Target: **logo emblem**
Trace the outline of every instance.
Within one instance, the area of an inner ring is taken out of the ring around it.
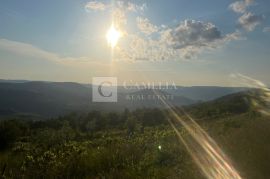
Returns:
[[[94,77],[92,80],[92,101],[95,102],[117,102],[117,78],[115,77]]]

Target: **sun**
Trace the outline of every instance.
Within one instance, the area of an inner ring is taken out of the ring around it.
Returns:
[[[108,44],[113,48],[116,46],[121,36],[121,32],[115,28],[113,24],[112,24],[110,28],[107,32],[106,36]]]

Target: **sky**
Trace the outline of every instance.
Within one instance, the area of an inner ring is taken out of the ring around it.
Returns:
[[[237,79],[230,78],[236,74],[242,74],[259,80],[270,86],[270,77],[269,73],[270,63],[270,0],[264,0],[176,0],[102,0],[98,1],[80,0],[48,0],[44,1],[28,0],[1,0],[0,5],[0,79],[19,79],[45,81],[67,81],[85,83],[91,83],[92,77],[107,76],[116,76],[120,83],[125,81],[129,83],[140,82],[172,82],[184,86],[239,86]],[[107,42],[106,35],[112,24],[121,35],[116,45],[113,49]]]

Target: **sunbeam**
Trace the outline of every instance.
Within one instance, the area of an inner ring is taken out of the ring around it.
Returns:
[[[231,74],[230,76],[238,81],[235,82],[239,84],[253,89],[249,94],[251,102],[251,105],[259,112],[265,115],[270,115],[270,90],[267,86],[267,85],[263,83],[264,82],[252,78],[242,74],[238,73],[239,74]]]
[[[188,133],[190,137],[185,137],[181,135],[176,127],[168,116],[168,120],[170,124],[176,133],[181,142],[184,144],[187,150],[197,165],[201,170],[206,177],[210,179],[241,179],[241,177],[233,166],[228,158],[212,138],[196,123],[194,119],[190,116],[182,109],[182,111],[185,115],[186,119],[181,118],[176,109],[175,109],[163,99],[161,98],[162,103],[168,108],[169,114],[173,118],[177,120],[184,128]]]

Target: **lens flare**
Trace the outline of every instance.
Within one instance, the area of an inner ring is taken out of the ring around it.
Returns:
[[[112,24],[110,28],[107,32],[106,36],[108,44],[113,48],[116,46],[121,36],[121,32],[115,28],[114,24]]]
[[[190,116],[181,108],[181,112],[184,113],[186,119],[184,119],[178,114],[178,110],[175,109],[172,105],[168,104],[165,100],[161,98],[162,103],[168,108],[168,120],[171,126],[176,133],[178,138],[182,142],[193,159],[197,165],[201,170],[206,177],[210,179],[241,179],[241,177],[233,166],[228,158],[212,138],[196,123],[194,119]],[[174,123],[172,122],[171,118],[176,119],[184,128],[189,134],[185,136],[180,134]]]
[[[264,83],[260,81],[244,75],[239,73],[237,74],[232,74],[230,75],[231,77],[236,79],[238,84],[240,84],[250,88],[252,88],[255,90],[250,91],[249,96],[251,101],[251,105],[255,108],[254,109],[263,114],[266,115],[270,116],[270,89]]]

